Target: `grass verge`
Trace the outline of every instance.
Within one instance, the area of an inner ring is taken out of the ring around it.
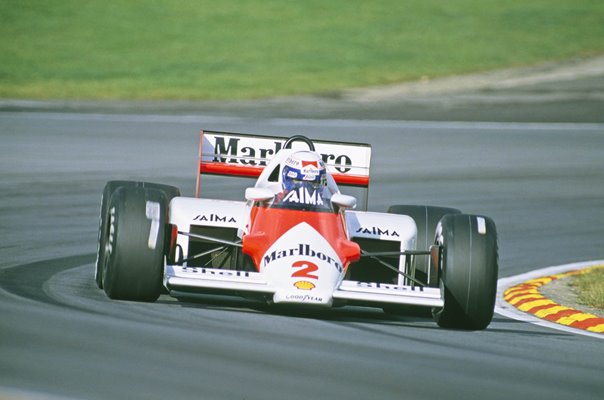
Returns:
[[[240,99],[284,95],[333,92],[346,88],[389,84],[426,77],[435,77],[530,64],[604,52],[604,2],[600,0],[449,0],[379,0],[375,1],[349,0],[286,2],[275,0],[174,1],[168,0],[114,0],[59,0],[0,1],[0,98],[121,99]]]
[[[604,267],[598,267],[590,270],[583,274],[579,274],[573,277],[571,285],[577,289],[579,303],[604,311]]]

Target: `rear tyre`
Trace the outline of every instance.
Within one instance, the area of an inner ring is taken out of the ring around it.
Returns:
[[[105,293],[113,299],[140,301],[155,301],[161,293],[165,251],[166,225],[167,209],[169,202],[168,198],[162,190],[155,188],[128,185],[118,187],[111,196],[108,205],[108,236],[105,248],[104,263],[102,267],[102,283]]]
[[[496,228],[494,222],[488,217],[460,214],[444,215],[436,230],[437,244],[441,246],[440,268],[441,270],[440,285],[444,295],[444,308],[433,310],[433,318],[440,327],[470,330],[481,330],[486,328],[492,320],[496,294],[498,267],[498,253]]]
[[[140,187],[153,188],[162,191],[168,199],[168,203],[173,197],[180,196],[180,190],[175,187],[167,185],[152,183],[132,181],[114,180],[116,181],[108,181],[105,186],[102,194],[99,224],[98,244],[97,253],[97,257],[95,265],[95,282],[101,290],[103,287],[103,267],[106,261],[106,248],[109,235],[109,203],[114,192],[120,187]]]
[[[438,223],[444,215],[451,214],[461,214],[460,210],[453,208],[431,206],[415,205],[393,205],[388,208],[387,213],[400,214],[410,216],[415,221],[417,228],[416,250],[428,250],[434,242],[434,233]],[[438,270],[433,270],[428,274],[429,266],[429,257],[425,256],[418,256],[415,258],[416,272],[416,278],[425,283],[431,287],[438,287]]]

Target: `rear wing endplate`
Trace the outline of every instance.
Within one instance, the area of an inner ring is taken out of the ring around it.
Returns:
[[[287,137],[256,135],[202,130],[200,136],[199,161],[196,190],[196,197],[200,196],[200,176],[204,174],[256,178],[260,175],[266,165],[282,147]],[[321,156],[326,165],[328,173],[332,175],[337,184],[368,189],[370,174],[371,148],[370,144],[317,140],[313,140],[316,150]],[[306,143],[298,142],[293,142],[293,148],[307,149]]]

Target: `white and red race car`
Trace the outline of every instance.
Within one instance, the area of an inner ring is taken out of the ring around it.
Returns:
[[[102,199],[95,281],[114,300],[154,301],[164,292],[176,296],[183,293],[227,294],[261,299],[271,304],[317,307],[330,307],[348,305],[377,307],[396,311],[397,307],[416,306],[429,308],[438,326],[466,329],[485,329],[492,319],[495,300],[498,263],[497,235],[494,222],[489,217],[464,214],[453,208],[410,205],[393,205],[384,213],[356,210],[357,198],[340,193],[339,186],[353,186],[361,189],[365,210],[370,174],[371,146],[367,144],[315,141],[302,136],[289,138],[202,131],[196,197],[182,197],[177,187],[147,182],[111,181],[106,184]],[[205,174],[257,178],[255,185],[245,190],[245,202],[200,198],[203,188],[201,176]]]

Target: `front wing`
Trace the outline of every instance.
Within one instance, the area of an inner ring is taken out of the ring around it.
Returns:
[[[164,285],[169,291],[186,292],[214,292],[218,291],[233,295],[246,294],[259,294],[272,295],[277,291],[264,278],[263,273],[172,265],[168,265],[165,270]],[[333,299],[369,305],[380,306],[386,304],[412,305],[438,308],[445,306],[440,289],[414,286],[402,286],[390,284],[350,281],[344,280],[333,293]]]

